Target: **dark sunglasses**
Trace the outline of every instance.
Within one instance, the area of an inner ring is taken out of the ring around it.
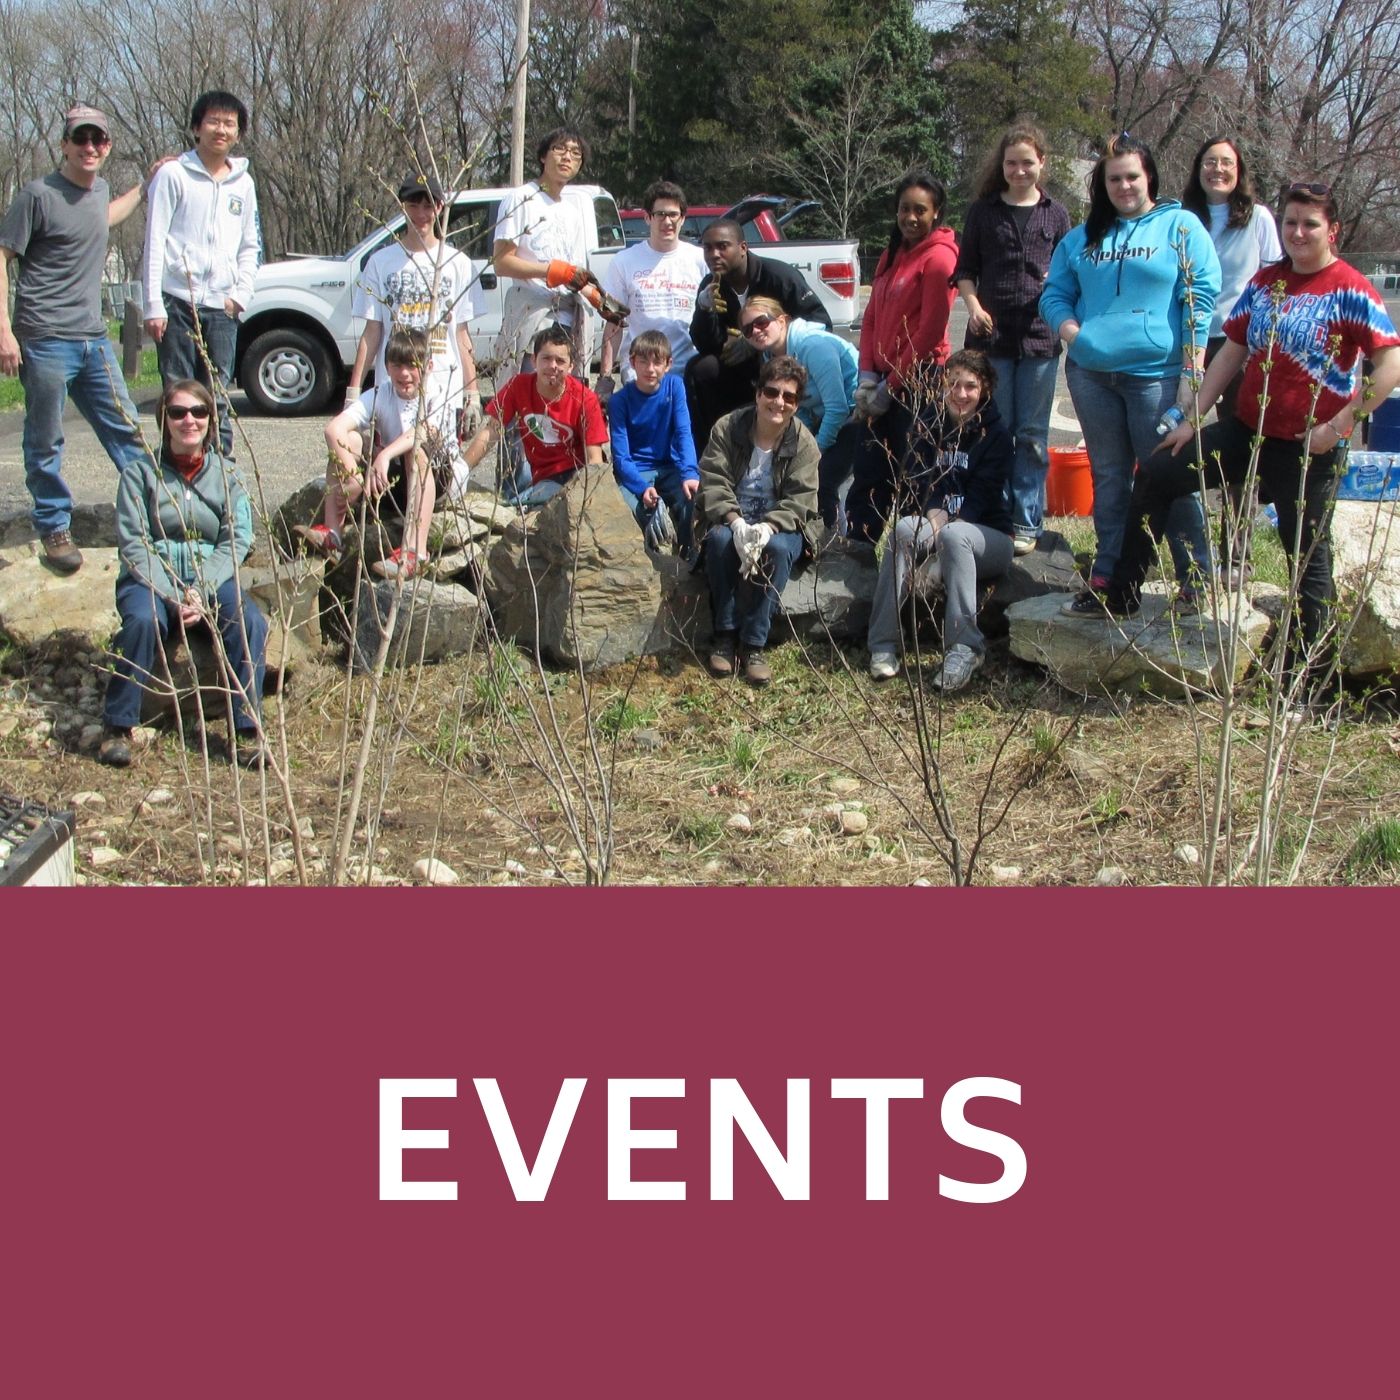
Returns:
[[[1293,182],[1288,187],[1287,194],[1303,193],[1322,198],[1331,197],[1332,189],[1329,185],[1315,182]]]
[[[165,408],[165,418],[170,421],[182,421],[188,417],[192,417],[198,421],[206,421],[210,416],[210,410],[206,405],[170,405]]]
[[[751,337],[755,334],[765,332],[774,322],[774,318],[767,314],[761,314],[742,326],[742,331],[745,337]]]
[[[800,396],[792,391],[782,390],[772,385],[765,385],[760,388],[758,392],[764,398],[774,402],[781,400],[785,405],[796,406],[800,401]]]
[[[68,139],[71,144],[81,147],[88,146],[98,149],[104,149],[111,145],[111,138],[91,128],[81,128],[70,135]]]

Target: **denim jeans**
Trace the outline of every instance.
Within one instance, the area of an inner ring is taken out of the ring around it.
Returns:
[[[203,306],[196,308],[188,301],[164,293],[163,299],[168,323],[163,337],[157,347],[158,362],[164,386],[183,379],[196,379],[211,389],[219,411],[219,436],[223,457],[232,459],[233,431],[228,406],[228,385],[233,381],[238,322],[221,309]],[[196,320],[204,344],[202,353],[195,334]]]
[[[998,379],[994,399],[1004,424],[1015,440],[1015,453],[1007,494],[1007,501],[1016,535],[1033,539],[1040,535],[1045,505],[1045,482],[1048,465],[1048,434],[1059,358],[991,358]]]
[[[526,510],[541,506],[558,494],[566,487],[576,474],[576,468],[531,484],[527,473],[523,490],[518,477],[506,483],[502,491],[502,500],[507,504]]]
[[[683,557],[689,558],[693,550],[694,502],[684,491],[682,473],[674,464],[669,462],[656,469],[641,468],[641,473],[658,492],[660,499],[656,507],[649,509],[642,504],[639,498],[619,482],[618,489],[625,503],[644,533],[656,510],[666,508],[670,511],[682,549]]]
[[[1178,377],[1153,379],[1112,372],[1088,371],[1069,361],[1066,368],[1067,381],[1089,455],[1094,494],[1093,515],[1097,540],[1092,575],[1111,578],[1121,554],[1133,488],[1135,463],[1148,464],[1159,443],[1156,427],[1163,413],[1175,403]],[[1182,496],[1174,506],[1167,527],[1168,542],[1179,582],[1188,583],[1193,560],[1203,576],[1210,572],[1210,558],[1199,494]]]
[[[104,707],[104,721],[114,728],[131,728],[140,723],[142,693],[155,671],[158,641],[164,643],[178,617],[178,606],[161,597],[143,581],[127,575],[116,584],[116,604],[122,622],[116,648],[119,653],[108,685]],[[218,589],[211,624],[218,629],[230,670],[237,683],[229,685],[235,730],[254,731],[264,682],[267,620],[251,598],[240,596],[237,580],[231,577]],[[245,693],[252,704],[252,715],[242,699]]]
[[[738,633],[741,646],[757,650],[766,645],[778,600],[803,549],[804,541],[801,532],[776,532],[765,549],[760,576],[750,579],[741,578],[738,554],[728,525],[711,526],[705,537],[704,558],[710,591],[715,634]]]
[[[138,432],[136,410],[130,398],[113,345],[105,336],[84,340],[52,338],[25,339],[21,345],[20,379],[25,393],[23,448],[27,486],[34,504],[31,521],[40,537],[70,527],[72,495],[62,476],[63,418],[65,403],[70,396],[119,470],[149,455]]]

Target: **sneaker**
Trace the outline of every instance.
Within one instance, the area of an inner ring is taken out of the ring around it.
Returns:
[[[1138,604],[1125,601],[1113,602],[1106,593],[1097,592],[1091,588],[1081,592],[1061,606],[1060,613],[1069,617],[1102,621],[1115,617],[1131,616],[1138,611]]]
[[[982,666],[984,661],[983,654],[963,645],[955,645],[945,656],[941,667],[934,678],[933,685],[947,693],[961,690],[968,684],[974,672]]]
[[[378,561],[371,565],[371,569],[377,576],[387,579],[395,579],[400,578],[406,581],[414,577],[419,567],[419,557],[414,551],[395,548],[387,558]]]
[[[878,681],[892,679],[898,674],[899,668],[898,659],[895,652],[887,650],[872,651],[869,666],[869,673],[872,678]]]
[[[708,660],[708,669],[714,678],[727,679],[734,674],[736,651],[736,643],[733,634],[716,636]]]
[[[1038,542],[1037,537],[1026,535],[1015,535],[1014,540],[1014,555],[1021,556],[1035,551]]]
[[[746,652],[744,663],[744,679],[753,686],[762,687],[769,684],[772,676],[771,669],[761,648]]]
[[[266,766],[268,757],[266,748],[257,730],[240,730],[236,732],[234,748],[234,758],[238,766],[247,769],[261,769]]]
[[[51,569],[61,574],[73,574],[81,568],[83,561],[83,556],[73,541],[68,529],[60,529],[51,532],[43,537],[41,542],[44,550],[44,560]]]
[[[342,545],[341,536],[324,524],[314,524],[310,526],[298,525],[293,527],[293,533],[301,542],[308,552],[329,560],[337,558],[341,554]]]
[[[104,734],[97,752],[97,760],[104,765],[119,768],[126,768],[132,764],[133,758],[131,729],[104,725]]]

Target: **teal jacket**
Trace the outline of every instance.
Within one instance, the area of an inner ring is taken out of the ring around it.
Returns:
[[[1213,244],[1201,221],[1173,200],[1163,200],[1145,215],[1133,220],[1116,219],[1098,246],[1087,248],[1084,224],[1075,228],[1057,244],[1040,302],[1041,315],[1056,333],[1067,318],[1077,321],[1082,329],[1067,350],[1068,360],[1086,370],[1118,373],[1145,378],[1165,378],[1180,374],[1184,363],[1183,345],[1190,343],[1204,351],[1221,282],[1220,263]]]
[[[177,604],[188,587],[196,587],[211,603],[220,586],[234,576],[236,562],[244,559],[252,548],[253,528],[251,504],[233,469],[212,449],[189,483],[163,457],[159,465],[146,458],[127,467],[120,475],[116,506],[116,520],[121,579],[133,577],[147,584],[160,596]]]
[[[816,437],[818,446],[823,451],[833,443],[840,429],[849,419],[853,410],[855,391],[859,376],[857,351],[851,344],[825,327],[800,319],[790,321],[787,338],[787,353],[797,359],[808,372],[808,381],[797,416]]]

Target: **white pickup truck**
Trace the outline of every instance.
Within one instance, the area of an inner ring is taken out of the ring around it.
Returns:
[[[353,291],[368,258],[398,235],[405,221],[402,212],[340,257],[296,257],[263,265],[258,271],[251,300],[240,322],[236,360],[239,382],[256,409],[278,415],[321,413],[346,382],[364,321],[352,315]],[[488,260],[500,203],[512,193],[509,187],[463,191],[454,197],[447,224],[446,240],[470,258],[478,283],[476,299],[483,312],[469,323],[481,356],[489,356],[500,324],[502,290]],[[753,251],[799,267],[821,297],[837,328],[848,327],[859,314],[858,249],[853,242],[838,244],[765,244]],[[597,186],[569,186],[566,195],[586,205],[590,268],[600,279],[612,257],[626,246],[617,206],[611,194]]]

